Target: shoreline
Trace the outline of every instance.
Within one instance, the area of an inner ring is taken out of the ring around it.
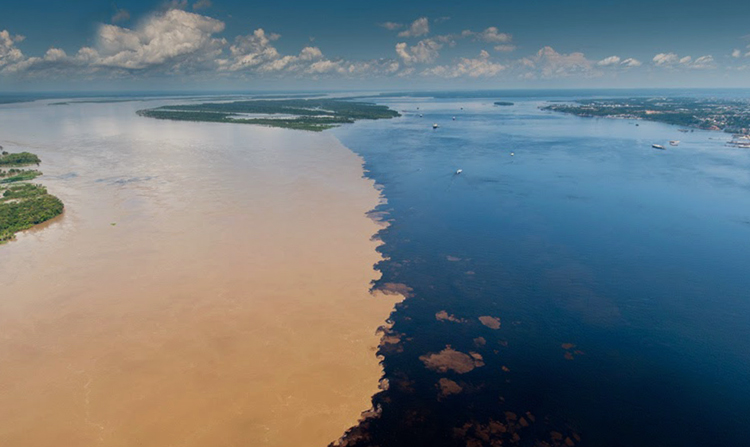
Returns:
[[[384,325],[399,298],[368,290],[380,274],[373,266],[382,259],[375,236],[384,224],[368,214],[385,198],[364,174],[364,160],[328,133],[319,134],[243,126],[231,130],[154,120],[134,123],[137,144],[126,141],[89,165],[80,162],[110,144],[107,135],[58,149],[54,133],[40,152],[55,167],[48,175],[67,204],[65,225],[51,225],[40,232],[26,232],[16,243],[5,246],[0,268],[15,279],[2,285],[11,299],[0,300],[0,361],[13,367],[0,371],[0,384],[15,384],[0,396],[0,444],[44,446],[54,442],[82,446],[237,445],[269,446],[328,445],[356,425],[378,391],[383,372],[376,350],[383,336],[377,329]],[[137,132],[157,136],[135,165],[131,153],[142,149]],[[163,167],[163,147],[181,151],[175,164]],[[111,156],[117,163],[106,178],[137,180],[100,182]],[[72,170],[78,174],[66,180],[56,177]],[[73,159],[79,165],[58,162]]]

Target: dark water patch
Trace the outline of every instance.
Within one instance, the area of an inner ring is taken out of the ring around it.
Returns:
[[[58,175],[58,176],[51,177],[57,179],[62,180],[68,180],[76,178],[79,176],[76,172],[68,172],[68,173]]]
[[[408,298],[396,307],[389,330],[399,340],[380,346],[388,387],[373,398],[374,413],[344,439],[346,446],[573,445],[590,446],[678,446],[743,445],[750,435],[750,278],[750,240],[736,216],[750,205],[739,171],[750,169],[750,157],[710,142],[702,132],[683,136],[679,152],[657,153],[649,149],[650,141],[676,129],[652,123],[635,127],[615,120],[586,120],[538,112],[538,101],[518,100],[513,108],[493,108],[490,100],[457,99],[419,100],[423,119],[411,114],[387,123],[359,123],[336,132],[344,143],[364,157],[367,175],[381,185],[388,202],[377,208],[392,224],[378,234],[385,260],[376,266],[384,274],[374,287],[408,290]],[[415,107],[414,98],[388,104],[397,111]],[[441,126],[436,132],[428,127],[433,121]]]
[[[135,183],[143,182],[148,181],[153,179],[155,177],[149,176],[136,176],[132,177],[113,177],[97,179],[94,181],[98,183],[103,183],[114,186],[120,186]]]

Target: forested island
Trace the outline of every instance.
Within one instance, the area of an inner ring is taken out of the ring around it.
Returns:
[[[666,97],[580,100],[571,103],[554,103],[541,108],[547,110],[572,114],[582,117],[600,117],[630,119],[642,119],[680,126],[710,130],[719,130],[730,133],[745,135],[750,134],[750,101],[709,98]]]
[[[136,112],[141,116],[159,119],[190,121],[252,124],[311,131],[320,131],[363,119],[388,119],[400,116],[398,112],[390,109],[386,106],[365,102],[357,102],[340,99],[328,99],[247,100],[222,103],[211,103],[163,106],[158,108],[141,110]]]
[[[0,155],[0,245],[15,238],[15,233],[29,228],[58,216],[63,212],[64,206],[60,199],[48,193],[44,186],[27,182],[41,175],[40,171],[33,169],[23,169],[31,165],[37,165],[42,161],[34,154],[26,152],[12,154],[4,151]]]
[[[514,104],[513,102],[505,101],[498,101],[494,102],[494,105],[499,106],[513,106]]]

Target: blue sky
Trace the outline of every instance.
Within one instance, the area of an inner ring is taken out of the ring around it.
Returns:
[[[139,89],[420,88],[686,87],[750,87],[750,2],[727,1],[598,1],[584,0],[519,2],[491,0],[471,1],[379,1],[347,0],[251,2],[228,0],[121,1],[113,2],[82,0],[72,2],[30,0],[0,2],[0,90],[59,89]]]

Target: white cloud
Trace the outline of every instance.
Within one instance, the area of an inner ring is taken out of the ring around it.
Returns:
[[[23,36],[13,36],[6,30],[2,30],[0,33],[0,69],[7,65],[17,63],[24,59],[24,54],[14,45],[23,40]]]
[[[376,76],[392,74],[398,70],[400,66],[396,60],[386,59],[367,61],[356,61],[352,62],[341,59],[328,59],[318,47],[307,46],[302,49],[298,55],[281,55],[272,43],[280,38],[279,34],[267,33],[262,29],[257,29],[250,35],[237,37],[234,44],[230,46],[230,58],[219,60],[220,70],[231,72],[250,73],[265,75],[272,74],[277,76],[288,75],[296,76],[309,75],[316,77],[323,75],[357,76]]]
[[[435,61],[439,55],[439,51],[443,46],[443,44],[432,39],[424,39],[409,48],[405,42],[399,43],[395,47],[397,55],[402,59],[405,64],[424,63],[430,63]]]
[[[679,57],[674,53],[660,53],[655,55],[652,60],[655,65],[660,66],[669,66],[675,64],[679,61]]]
[[[525,78],[533,78],[537,77],[550,78],[566,77],[575,75],[590,76],[599,74],[593,70],[593,62],[587,59],[583,53],[575,52],[567,54],[559,53],[549,46],[546,46],[541,49],[533,56],[521,59],[518,64],[525,71],[521,76]]]
[[[429,33],[429,21],[427,17],[422,17],[415,20],[409,27],[409,28],[397,34],[400,37],[418,37]]]
[[[673,69],[681,68],[700,69],[704,69],[715,68],[713,56],[709,55],[701,56],[695,59],[688,55],[688,56],[681,57],[674,53],[658,53],[652,60],[655,66]]]
[[[480,32],[474,32],[470,30],[466,30],[461,33],[462,37],[472,37],[478,40],[483,41],[489,43],[495,43],[499,44],[504,43],[508,43],[512,41],[512,35],[505,33],[500,33],[497,27],[490,27]]]
[[[97,63],[99,65],[127,69],[140,70],[169,63],[183,62],[209,61],[219,54],[225,41],[212,36],[224,30],[224,23],[215,19],[176,9],[171,9],[164,13],[151,16],[133,30],[112,25],[101,25],[98,31],[97,42],[97,49],[101,56]]]
[[[129,12],[125,9],[117,9],[115,13],[112,17],[111,20],[113,23],[117,23],[130,20],[131,17]]]
[[[618,67],[629,68],[641,66],[643,64],[638,60],[633,58],[629,58],[623,59],[615,55],[604,58],[595,64],[600,67]]]
[[[597,62],[598,67],[599,66],[606,66],[619,65],[621,62],[621,58],[617,56],[609,56]]]
[[[264,63],[278,59],[280,56],[275,47],[270,44],[281,36],[273,33],[268,34],[262,29],[257,29],[250,35],[236,37],[234,44],[230,46],[231,60],[221,60],[220,63],[227,66],[230,71],[234,71],[256,67]]]
[[[400,23],[392,22],[386,22],[378,24],[378,25],[388,30],[394,31],[402,28],[406,25]]]
[[[316,47],[305,47],[300,53],[300,60],[311,60],[324,57],[320,49]]]
[[[306,77],[316,79],[327,76],[370,78],[380,76],[412,76],[417,74],[447,78],[470,78],[493,77],[507,71],[524,79],[597,76],[641,66],[640,60],[613,55],[599,60],[590,60],[581,52],[559,53],[547,45],[529,57],[505,61],[495,52],[494,57],[484,50],[477,55],[452,59],[450,63],[436,64],[444,48],[457,46],[464,39],[493,48],[499,54],[516,50],[512,36],[492,26],[478,32],[469,30],[456,34],[434,35],[397,43],[393,57],[368,60],[350,60],[325,55],[322,49],[308,42],[297,52],[281,53],[275,46],[281,36],[260,28],[247,35],[238,36],[229,42],[221,36],[226,27],[222,21],[182,9],[190,5],[185,0],[172,0],[158,12],[147,17],[130,28],[113,24],[103,24],[98,27],[95,37],[95,45],[68,54],[60,48],[51,48],[42,55],[31,57],[24,55],[16,44],[24,38],[0,30],[0,74],[33,77],[96,76],[209,75],[239,79],[255,77]],[[672,69],[710,69],[716,66],[713,56],[679,56],[674,53],[659,53],[653,57],[651,66]],[[403,31],[398,34],[405,37],[424,36],[430,32],[430,21],[424,16],[407,25],[390,22],[380,24],[383,28]],[[190,0],[194,10],[208,7],[208,0]],[[733,50],[732,57],[739,58],[745,50]]]
[[[713,56],[709,55],[705,55],[697,58],[692,64],[690,68],[701,69],[706,69],[715,68]]]
[[[739,58],[743,55],[742,54],[741,50],[737,49],[734,49],[731,54],[732,57],[735,58]]]
[[[64,50],[56,48],[50,48],[45,54],[44,59],[48,61],[53,61],[51,62],[63,60],[67,58],[67,55]]]
[[[211,0],[198,0],[193,4],[192,8],[196,11],[203,9],[207,9],[213,6],[213,4]]]
[[[479,56],[475,58],[460,58],[455,65],[445,65],[437,66],[424,70],[422,74],[428,76],[435,76],[449,78],[454,78],[467,76],[471,78],[487,77],[491,77],[495,76],[507,68],[506,66],[491,61],[489,53],[482,49]]]

